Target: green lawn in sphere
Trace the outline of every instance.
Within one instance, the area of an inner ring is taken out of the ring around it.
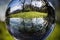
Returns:
[[[9,15],[10,18],[42,18],[47,16],[47,13],[39,12],[33,11],[29,11],[31,12],[24,12],[14,13]]]

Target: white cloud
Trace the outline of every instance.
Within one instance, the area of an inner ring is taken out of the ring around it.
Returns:
[[[41,7],[43,3],[41,2],[43,1],[34,1],[33,0],[32,5],[36,7]]]
[[[22,10],[22,8],[23,10],[22,5],[18,5],[13,7],[10,9],[10,12],[13,12],[17,10]]]
[[[44,23],[44,19],[42,18],[37,18],[37,23],[39,24],[43,24]]]

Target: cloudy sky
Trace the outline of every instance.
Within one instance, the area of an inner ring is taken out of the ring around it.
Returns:
[[[5,14],[7,7],[7,6],[11,0],[0,0],[0,21],[4,21],[5,19]],[[18,1],[19,0],[17,0],[17,1]]]
[[[11,0],[0,0],[0,21],[4,21],[5,19],[5,13],[7,6],[10,1]]]

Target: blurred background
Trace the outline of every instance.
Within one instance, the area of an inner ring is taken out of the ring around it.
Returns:
[[[4,22],[5,22],[5,13],[8,5],[11,0],[0,0],[0,40],[13,40],[13,38],[8,32],[6,28],[6,26]],[[47,0],[50,1],[52,3],[55,8],[56,16],[56,26],[54,30],[46,39],[47,40],[60,40],[60,0]]]

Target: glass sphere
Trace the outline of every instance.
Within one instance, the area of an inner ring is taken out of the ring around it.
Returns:
[[[46,0],[12,0],[9,4],[6,11],[6,22],[7,28],[10,34],[15,37],[15,38],[21,40],[19,39],[24,40],[42,40],[46,38],[54,28],[55,22],[55,10],[51,3]]]

